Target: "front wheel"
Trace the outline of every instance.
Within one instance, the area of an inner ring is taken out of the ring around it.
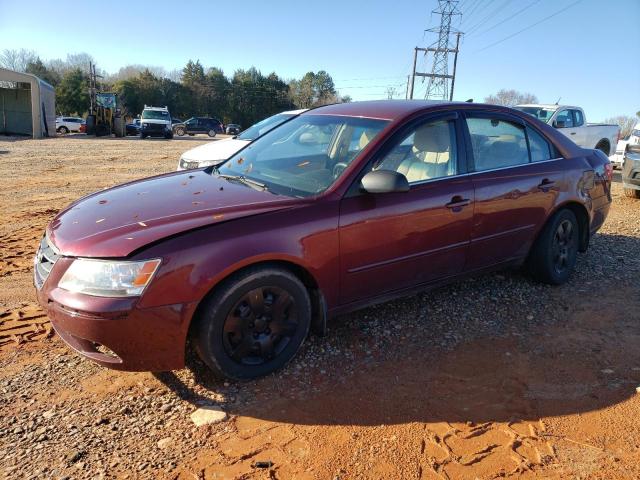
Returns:
[[[140,133],[140,139],[144,139],[148,136],[146,134],[142,133]]]
[[[184,136],[185,135],[185,131],[184,128],[180,127],[177,127],[175,131],[176,135],[180,136]]]
[[[207,132],[208,136],[213,138],[214,137],[216,136],[216,131],[212,129]]]
[[[63,126],[62,126],[58,128],[58,133],[62,134],[66,134],[70,132],[69,131],[67,127]]]
[[[556,213],[548,222],[533,246],[528,261],[529,270],[534,278],[544,283],[559,285],[567,281],[574,268],[577,258],[579,234],[579,227],[574,213],[566,208]]]
[[[241,273],[210,296],[200,308],[194,326],[192,339],[196,350],[201,359],[220,377],[245,380],[264,376],[281,368],[297,353],[309,331],[311,320],[311,305],[307,290],[297,277],[285,270],[274,268],[254,268]]]

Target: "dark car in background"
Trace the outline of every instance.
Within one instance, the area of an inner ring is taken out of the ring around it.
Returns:
[[[238,135],[241,131],[241,126],[238,124],[227,124],[226,127],[226,134],[231,135]]]
[[[603,225],[611,204],[611,163],[602,151],[580,148],[557,130],[524,113],[495,105],[425,101],[379,101],[336,104],[312,109],[268,131],[220,165],[142,179],[86,196],[58,214],[47,227],[34,262],[34,278],[38,299],[61,338],[75,350],[102,365],[118,369],[159,371],[183,368],[188,338],[203,361],[218,375],[239,379],[257,378],[283,366],[296,354],[311,328],[323,333],[329,317],[486,271],[525,265],[534,279],[551,285],[567,282],[580,252],[586,252],[591,236]],[[580,296],[580,285],[565,292]]]
[[[183,123],[174,125],[173,129],[176,135],[181,136],[187,134],[191,136],[198,134],[206,134],[211,137],[215,137],[216,134],[220,133],[224,133],[224,125],[220,120],[210,117],[192,117]]]
[[[140,133],[141,124],[141,120],[139,119],[134,119],[132,122],[125,125],[126,132],[126,136],[138,136]]]

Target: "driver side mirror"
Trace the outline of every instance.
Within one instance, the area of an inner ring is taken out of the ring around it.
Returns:
[[[409,191],[410,187],[407,178],[402,174],[398,172],[389,170],[376,170],[368,173],[361,179],[361,189],[369,193],[396,193]]]
[[[555,120],[553,123],[553,127],[556,128],[565,128],[565,121],[563,120]]]

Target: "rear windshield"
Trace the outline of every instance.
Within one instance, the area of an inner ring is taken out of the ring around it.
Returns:
[[[170,116],[168,111],[148,110],[144,110],[142,113],[142,119],[166,120],[170,120]]]
[[[267,118],[255,124],[240,134],[237,138],[243,140],[255,140],[255,139],[283,123],[295,115],[296,114],[287,114],[281,113]]]

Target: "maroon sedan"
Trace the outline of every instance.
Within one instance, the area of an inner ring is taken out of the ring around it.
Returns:
[[[166,370],[184,367],[186,342],[189,338],[204,361],[219,375],[241,379],[262,376],[281,367],[296,354],[311,328],[322,334],[328,317],[483,271],[525,264],[536,279],[553,284],[565,283],[574,267],[578,250],[585,252],[592,236],[604,222],[610,206],[611,164],[602,152],[582,149],[552,128],[523,113],[490,105],[417,101],[384,101],[331,105],[312,110],[289,121],[250,144],[219,167],[166,174],[125,184],[84,197],[60,213],[48,226],[35,260],[36,293],[61,338],[77,351],[103,365],[124,370]]]

